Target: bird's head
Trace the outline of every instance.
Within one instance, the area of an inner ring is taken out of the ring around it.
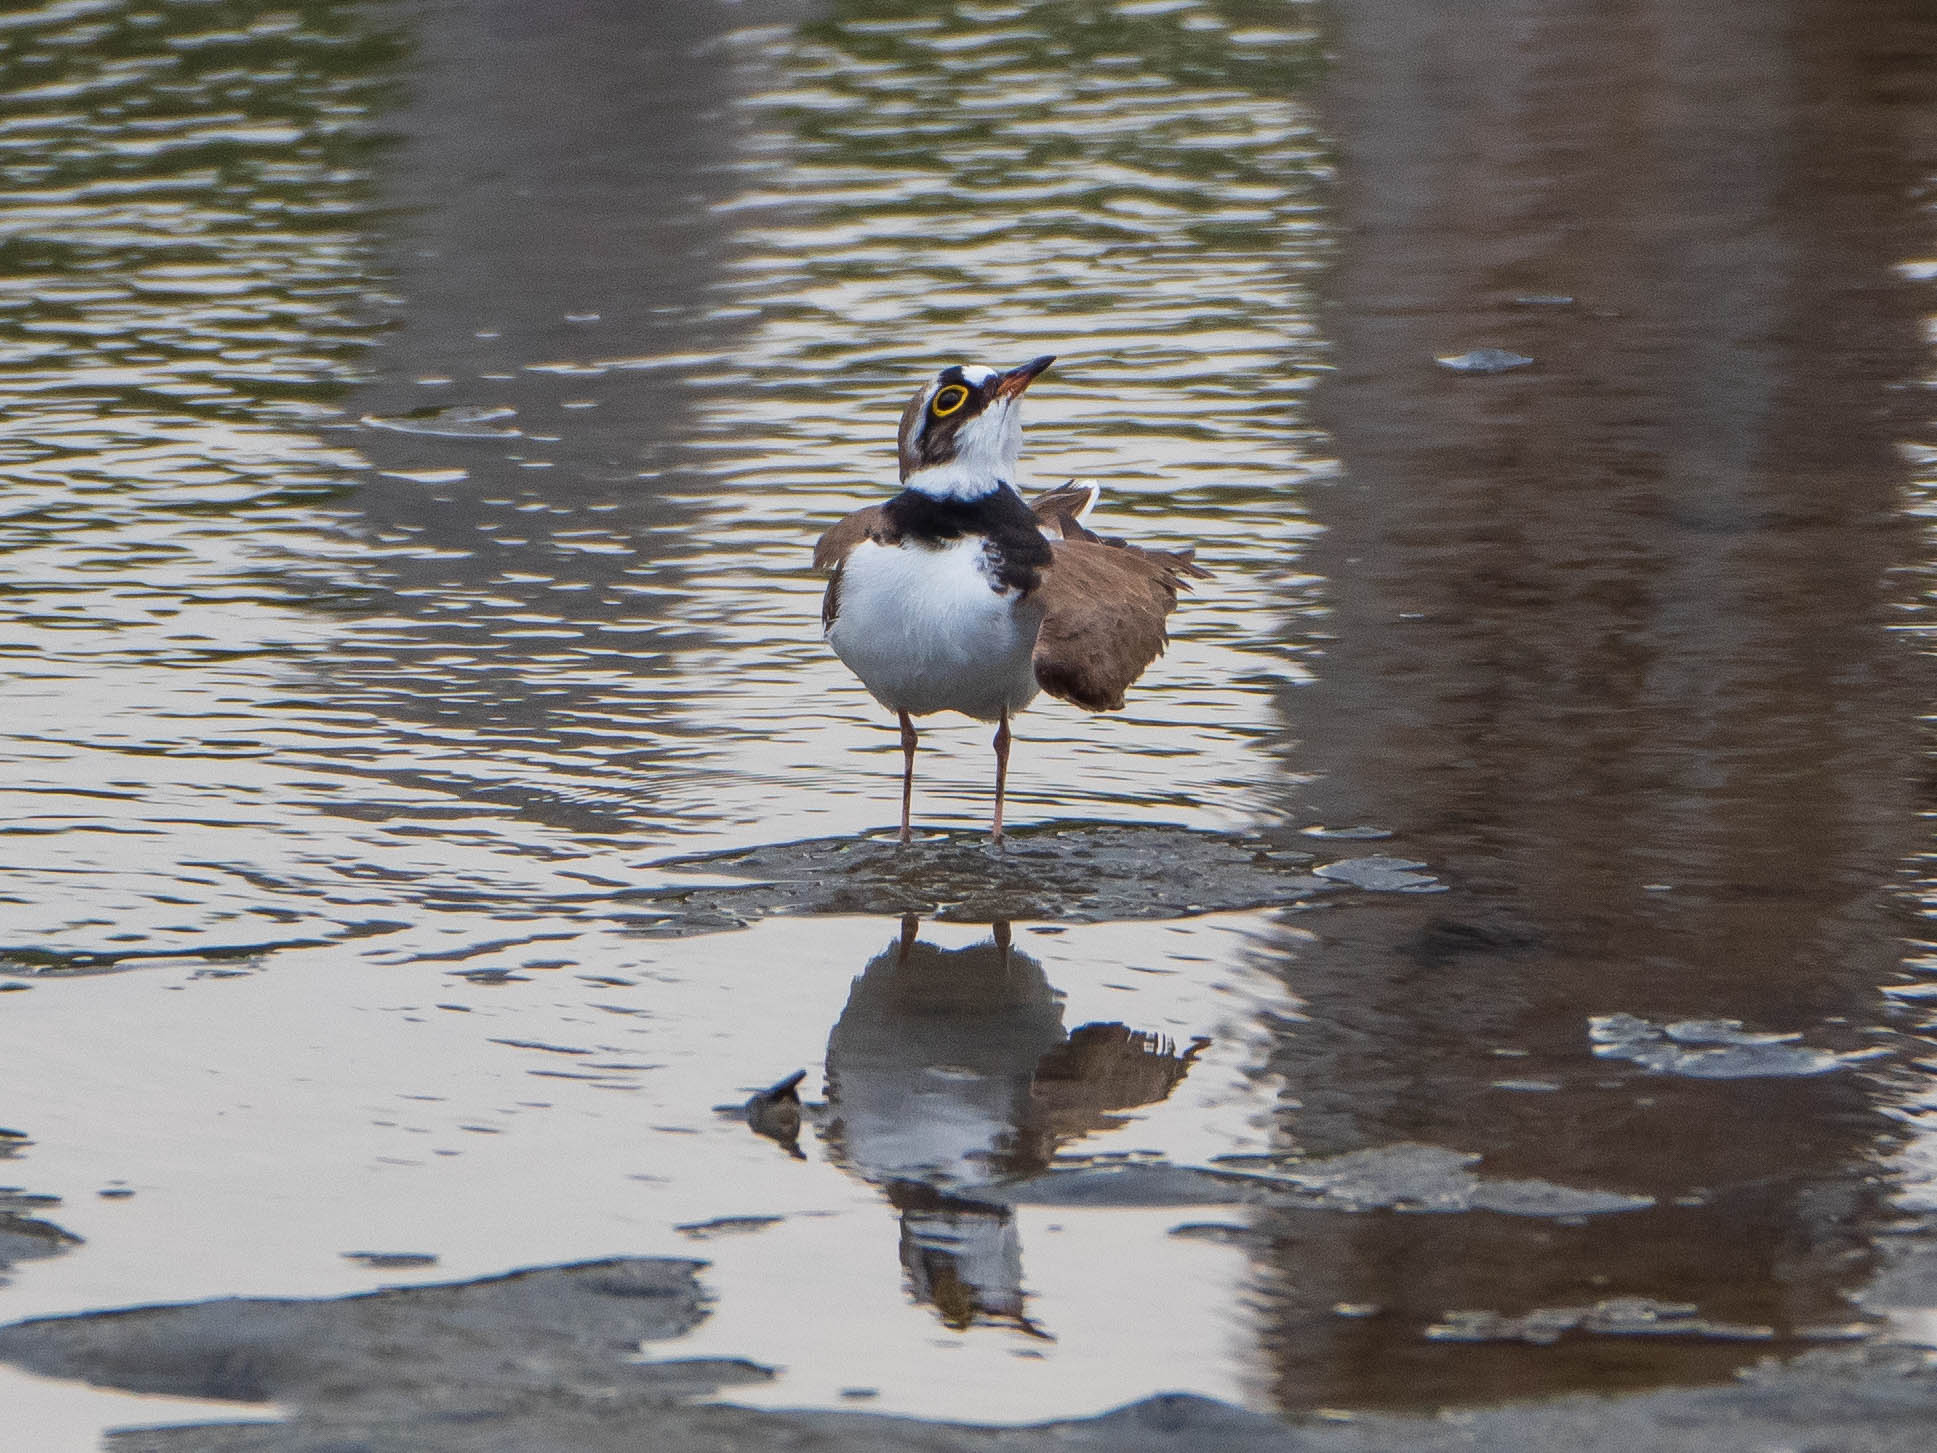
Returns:
[[[1005,372],[977,364],[951,365],[917,391],[902,415],[899,433],[900,479],[905,486],[942,499],[974,499],[1006,486],[1013,488],[1021,441],[1020,398],[1031,382],[1053,362],[1053,356],[1043,356]]]

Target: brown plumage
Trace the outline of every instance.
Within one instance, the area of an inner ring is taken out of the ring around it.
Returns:
[[[849,553],[864,540],[887,535],[881,506],[869,506],[845,516],[819,538],[814,550],[814,568],[830,576],[822,607],[823,631],[832,626],[839,611],[842,567]]]
[[[1040,495],[1029,504],[1044,529],[1063,539],[1099,540],[1097,536],[1081,523],[1081,515],[1093,506],[1100,494],[1100,488],[1092,481],[1071,480]]]
[[[1167,646],[1166,617],[1175,607],[1186,577],[1207,575],[1186,553],[1150,552],[1091,539],[1066,539],[1052,542],[1053,560],[1031,597],[1045,609],[1032,659],[1036,678],[1046,693],[1091,711],[1122,709],[1125,691]]]
[[[1166,619],[1191,578],[1208,578],[1209,572],[1194,562],[1194,551],[1151,551],[1091,532],[1079,519],[1099,493],[1093,483],[1072,481],[1038,496],[1029,505],[1051,540],[1052,561],[1019,606],[1040,606],[1045,613],[1033,655],[1035,675],[1044,692],[1093,712],[1122,709],[1126,690],[1167,646]],[[869,506],[843,517],[820,537],[814,550],[814,567],[832,575],[823,604],[823,625],[831,625],[839,611],[841,568],[848,554],[865,539],[892,546],[900,541],[880,506]]]
[[[817,541],[814,553],[814,568],[823,572],[837,572],[854,547],[870,537],[887,541],[883,509],[877,505],[855,511],[844,517],[826,531]]]

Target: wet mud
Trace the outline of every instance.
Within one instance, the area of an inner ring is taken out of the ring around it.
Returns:
[[[867,838],[825,839],[665,860],[651,866],[662,874],[758,879],[747,886],[681,889],[622,895],[627,906],[666,904],[663,920],[642,913],[628,923],[655,931],[678,933],[717,929],[775,913],[914,914],[944,922],[988,923],[1012,920],[1076,923],[1170,919],[1208,913],[1300,905],[1349,885],[1379,891],[1419,891],[1436,886],[1432,879],[1383,857],[1315,854],[1297,835],[1227,834],[1157,826],[1058,823],[1011,831],[1000,849],[975,832],[925,834],[914,846]]]
[[[280,1421],[119,1429],[104,1444],[115,1453],[308,1453],[353,1447],[375,1453],[542,1450],[546,1453],[599,1453],[648,1444],[694,1450],[842,1449],[1009,1453],[1068,1448],[1137,1453],[1358,1453],[1468,1449],[1707,1450],[1759,1453],[1771,1446],[1833,1446],[1845,1453],[1908,1453],[1928,1447],[1929,1420],[1937,1414],[1937,1363],[1904,1348],[1829,1349],[1755,1367],[1730,1388],[1648,1394],[1613,1403],[1584,1397],[1435,1419],[1327,1412],[1290,1424],[1197,1396],[1161,1395],[1095,1418],[1004,1429],[857,1414],[761,1411],[694,1404],[694,1399],[767,1378],[771,1370],[743,1362],[663,1358],[707,1311],[694,1262],[635,1258],[525,1270],[476,1282],[385,1290],[337,1300],[227,1300],[28,1322],[0,1329],[0,1360],[42,1373],[125,1390],[276,1405]],[[1688,1336],[1672,1312],[1607,1305],[1579,1314],[1546,1316],[1540,1335],[1555,1338],[1588,1321],[1610,1335]]]

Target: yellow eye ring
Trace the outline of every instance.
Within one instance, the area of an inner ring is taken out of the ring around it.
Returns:
[[[966,403],[970,395],[968,390],[958,385],[949,385],[938,392],[932,401],[931,408],[933,415],[938,418],[947,417],[959,411]]]

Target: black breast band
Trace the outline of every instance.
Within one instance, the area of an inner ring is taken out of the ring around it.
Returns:
[[[1006,483],[975,499],[942,499],[908,488],[882,506],[886,525],[893,536],[931,544],[977,535],[985,537],[997,584],[1026,593],[1037,585],[1041,568],[1051,563],[1051,548],[1034,513]]]

